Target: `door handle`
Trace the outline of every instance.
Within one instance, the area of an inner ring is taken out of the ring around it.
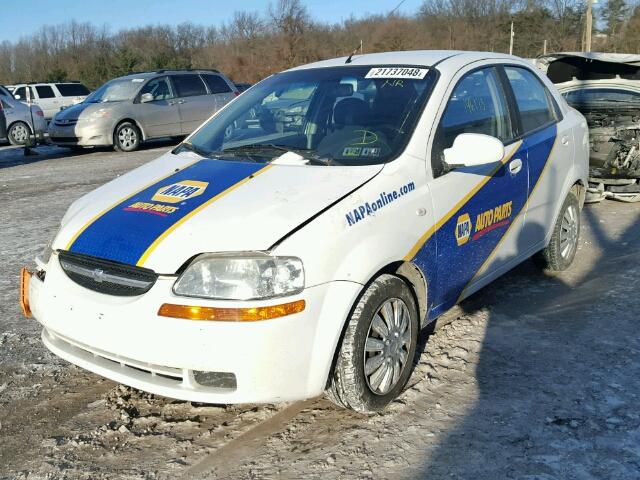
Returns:
[[[509,164],[509,171],[511,175],[515,175],[519,173],[521,171],[523,164],[521,160],[519,159],[513,159]]]
[[[562,146],[563,145],[568,145],[569,143],[569,138],[567,136],[563,136],[561,139]]]

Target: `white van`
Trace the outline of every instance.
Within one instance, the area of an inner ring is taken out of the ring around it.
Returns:
[[[335,403],[360,411],[380,410],[401,392],[411,372],[419,329],[459,302],[532,255],[550,270],[568,269],[576,253],[588,163],[588,140],[585,119],[565,102],[549,81],[528,62],[505,54],[441,51],[381,53],[322,61],[270,76],[233,100],[171,152],[89,193],[70,206],[52,243],[37,260],[36,272],[22,271],[22,306],[43,325],[42,340],[51,351],[75,364],[127,385],[170,397],[210,403],[278,402],[313,397],[325,391]]]

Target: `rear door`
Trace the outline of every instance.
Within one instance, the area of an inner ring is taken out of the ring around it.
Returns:
[[[136,120],[142,125],[146,138],[180,135],[182,134],[179,106],[176,99],[171,85],[166,76],[162,76],[148,81],[141,89],[135,101],[134,108]]]
[[[555,222],[557,213],[564,200],[562,196],[565,182],[573,163],[574,143],[572,128],[569,121],[564,119],[550,92],[534,72],[523,66],[512,66],[504,65],[507,82],[510,86],[514,101],[517,107],[520,124],[519,128],[521,134],[528,175],[527,202],[522,240],[522,248],[531,253],[544,247],[545,241]]]
[[[235,98],[236,94],[224,79],[220,75],[212,74],[203,74],[202,76],[208,88],[210,93],[214,96],[215,100],[216,110],[218,110]]]
[[[216,111],[215,96],[209,95],[204,82],[198,74],[173,74],[171,78],[177,96],[177,100],[179,107],[182,134],[188,135]]]
[[[34,101],[43,111],[45,119],[49,120],[59,111],[62,106],[61,100],[56,95],[53,89],[50,85],[36,85],[32,88],[35,90],[36,97]]]

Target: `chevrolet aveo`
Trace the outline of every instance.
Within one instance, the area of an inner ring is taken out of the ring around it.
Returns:
[[[565,270],[575,257],[588,168],[588,133],[584,118],[564,101],[547,78],[519,58],[491,53],[417,51],[384,53],[329,60],[299,67],[267,78],[223,108],[174,150],[74,201],[61,222],[61,228],[32,271],[22,270],[22,307],[43,325],[42,340],[51,351],[70,362],[118,382],[168,397],[209,403],[273,402],[309,398],[324,392],[337,404],[363,412],[381,409],[401,392],[411,372],[419,329],[460,301],[532,255],[548,270]]]

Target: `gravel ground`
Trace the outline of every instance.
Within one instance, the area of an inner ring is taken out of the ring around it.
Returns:
[[[528,261],[446,314],[433,331],[423,333],[415,369],[407,391],[382,414],[364,416],[338,409],[322,398],[282,405],[211,406],[156,397],[107,381],[54,357],[40,344],[38,322],[24,319],[19,312],[17,288],[19,267],[29,264],[51,236],[68,205],[77,197],[114,177],[163,153],[171,144],[158,143],[134,154],[118,154],[104,150],[79,154],[52,147],[41,148],[37,157],[23,157],[20,149],[0,148],[0,222],[2,226],[0,286],[0,479],[302,478],[343,479],[375,478],[522,479],[640,479],[640,373],[638,321],[640,206],[609,202],[585,208],[581,246],[571,270],[557,276],[544,276]]]

